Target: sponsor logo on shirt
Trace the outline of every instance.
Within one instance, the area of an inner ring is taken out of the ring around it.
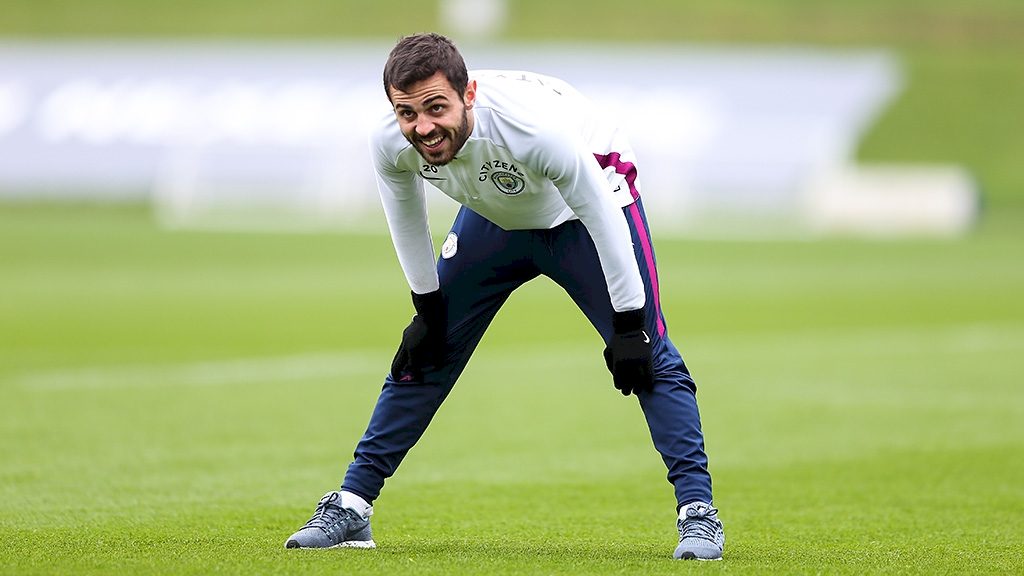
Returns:
[[[478,180],[483,183],[489,179],[501,193],[508,195],[519,195],[525,188],[526,183],[524,174],[512,163],[500,160],[490,160],[484,162],[479,169]]]

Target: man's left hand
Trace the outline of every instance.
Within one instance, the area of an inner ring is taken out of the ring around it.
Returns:
[[[624,395],[634,394],[649,391],[653,388],[652,340],[644,329],[645,323],[644,309],[613,313],[613,336],[604,351],[606,364],[613,377],[614,386]]]

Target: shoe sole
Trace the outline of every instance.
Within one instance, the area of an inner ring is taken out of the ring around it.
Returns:
[[[292,539],[285,544],[286,549],[321,549],[344,548],[371,549],[375,549],[376,545],[373,540],[365,541],[345,541],[335,545],[327,547],[305,547],[300,545]],[[294,547],[290,545],[294,543]]]
[[[330,547],[333,548],[348,548],[371,549],[375,549],[377,544],[372,540],[367,541],[346,541],[342,542],[337,545]]]
[[[702,558],[695,556],[684,556],[676,559],[678,560],[694,560],[704,562],[709,562],[722,561],[722,557],[716,558]]]
[[[722,556],[715,558],[705,558],[699,557],[695,554],[691,552],[684,552],[683,554],[677,557],[674,556],[675,559],[680,560],[687,560],[710,561],[722,561]]]
[[[696,553],[687,550],[677,556],[674,552],[671,557],[676,560],[698,560],[702,562],[717,562],[722,560],[722,555],[720,552],[718,558],[702,558],[698,557]]]

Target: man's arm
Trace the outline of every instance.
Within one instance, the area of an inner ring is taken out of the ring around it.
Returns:
[[[644,286],[634,254],[630,230],[622,210],[614,199],[607,180],[591,152],[576,139],[556,136],[554,144],[547,149],[552,151],[549,174],[568,205],[587,228],[595,244],[608,287],[613,308],[612,333],[604,353],[606,364],[613,377],[613,385],[624,395],[650,391],[653,387],[652,339],[645,330],[646,322],[644,306],[646,302]]]
[[[601,170],[592,153],[575,137],[548,133],[542,140],[543,146],[548,152],[544,160],[546,173],[558,189],[566,203],[586,227],[594,242],[600,259],[614,310],[620,312],[643,308],[646,300],[642,280],[633,250],[631,234],[623,212],[614,199],[607,179]]]
[[[447,302],[440,289],[428,223],[423,182],[411,172],[399,170],[375,144],[373,149],[378,188],[395,249],[412,292],[412,299],[416,313],[408,327],[404,330],[401,343],[392,363],[391,374],[395,381],[420,381],[427,366],[440,366],[444,363],[447,326]]]
[[[422,180],[412,173],[400,170],[375,146],[373,151],[377,186],[396,253],[409,285],[413,292],[423,294],[437,290],[439,285],[435,262],[435,256],[427,218],[426,200]]]

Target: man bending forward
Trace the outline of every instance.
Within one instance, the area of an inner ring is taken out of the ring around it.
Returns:
[[[670,338],[660,304],[655,257],[640,196],[639,174],[633,151],[626,139],[582,94],[558,79],[521,71],[478,71],[470,75],[458,50],[447,38],[433,33],[403,37],[392,51],[384,69],[384,87],[393,109],[372,134],[372,152],[379,190],[397,256],[409,284],[416,313],[403,338],[365,433],[358,444],[340,490],[324,495],[310,521],[286,541],[286,547],[374,547],[369,522],[373,502],[451,390],[494,315],[516,287],[543,274],[563,287],[605,341],[604,357],[617,390],[638,397],[655,445],[667,466],[677,503],[679,540],[674,558],[721,559],[725,537],[713,500],[693,379]],[[462,205],[436,263],[427,220],[423,185],[428,181]]]

